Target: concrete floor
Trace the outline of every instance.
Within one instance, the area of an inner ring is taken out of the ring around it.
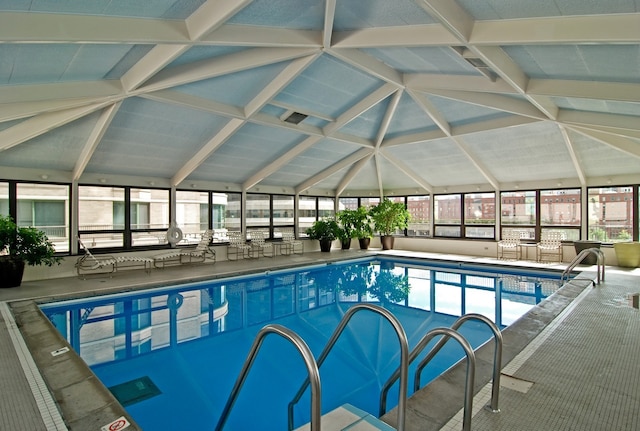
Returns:
[[[490,342],[478,351],[472,430],[638,430],[639,385],[637,361],[640,351],[638,339],[638,311],[631,295],[640,293],[640,270],[608,267],[605,282],[594,288],[588,280],[568,285],[503,332],[504,348],[499,413],[492,413],[482,407],[490,401],[493,346]],[[73,353],[54,356],[50,353],[66,346],[30,300],[45,298],[68,298],[94,293],[106,293],[204,279],[360,256],[365,252],[335,250],[330,253],[307,253],[302,256],[279,256],[275,258],[155,269],[150,274],[135,270],[119,272],[112,277],[72,278],[25,282],[21,287],[0,291],[0,384],[4,389],[0,397],[0,428],[19,431],[60,430],[97,430],[121,418],[130,420],[119,405]],[[464,364],[459,365],[412,397],[408,404],[406,430],[462,430],[464,382]],[[387,253],[429,258],[462,260],[483,263],[496,263],[494,259],[393,251]],[[580,278],[595,279],[595,267],[586,267]],[[521,266],[552,267],[523,261],[502,263]],[[382,419],[395,426],[396,412],[391,411]],[[132,421],[129,430],[140,429]]]

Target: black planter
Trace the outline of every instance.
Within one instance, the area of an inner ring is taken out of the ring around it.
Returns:
[[[586,249],[593,248],[600,248],[602,242],[594,241],[574,241],[574,245],[576,253],[576,256],[582,251]],[[591,253],[583,259],[581,263],[587,265],[593,265],[597,264],[597,256]]]
[[[352,240],[350,237],[348,240],[341,240],[341,249],[344,250],[348,250],[351,248],[351,244]]]
[[[330,252],[331,248],[332,242],[331,240],[320,240],[319,239],[321,252]]]
[[[368,238],[359,238],[359,245],[361,250],[366,250],[369,248],[370,244],[371,238],[367,237]]]
[[[24,271],[25,263],[22,259],[13,259],[4,257],[6,258],[0,258],[0,288],[20,287]]]
[[[393,249],[394,243],[394,236],[390,235],[382,235],[381,238],[382,249],[385,250],[389,250]]]

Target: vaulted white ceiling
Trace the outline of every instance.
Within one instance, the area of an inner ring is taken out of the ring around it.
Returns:
[[[325,0],[94,0],[90,1],[0,0],[0,178],[183,188],[350,196],[504,190],[543,187],[572,187],[640,182],[640,0]],[[303,114],[298,125],[285,121],[292,114]]]

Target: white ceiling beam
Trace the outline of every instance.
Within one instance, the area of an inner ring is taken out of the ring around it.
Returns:
[[[281,47],[304,48],[322,48],[322,35],[320,31],[268,27],[234,24],[225,24],[200,39],[200,44],[260,47]]]
[[[93,98],[81,98],[79,99],[38,101],[6,104],[0,104],[0,123],[30,117],[47,112],[63,110],[87,105],[104,101]]]
[[[141,44],[174,43],[185,44],[189,39],[184,21],[122,17],[113,17],[89,15],[43,13],[16,12],[1,12],[0,17],[0,42],[51,43],[81,43],[85,44],[106,43]]]
[[[383,197],[384,199],[384,190],[382,178],[382,170],[381,161],[382,163],[381,157],[382,157],[378,152],[374,153],[375,172],[377,180],[378,190],[378,195],[382,201]]]
[[[558,114],[558,108],[549,97],[529,95],[526,93],[529,79],[517,64],[506,54],[502,48],[490,46],[476,47],[473,46],[468,48],[477,55],[489,66],[491,70],[516,89],[517,92],[523,95],[535,106],[550,119],[555,120]]]
[[[177,45],[158,44],[121,77],[123,88],[127,91],[132,91],[138,88],[161,70],[168,64],[190,48],[191,44]],[[203,4],[189,17],[185,21],[191,40],[196,40],[221,25],[243,7],[249,4],[251,0],[208,0]]]
[[[276,117],[259,112],[258,112],[248,119],[252,123],[275,127],[282,128],[311,136],[325,137],[324,133],[319,127],[308,125],[301,123],[297,125],[283,121]]]
[[[168,103],[185,107],[228,117],[245,119],[243,110],[235,106],[225,104],[211,100],[173,90],[160,90],[144,94],[140,94],[139,97],[164,103]]]
[[[494,83],[483,76],[467,76],[439,74],[404,74],[403,81],[407,89],[429,92],[431,90],[449,90],[466,91],[481,92],[505,94],[517,94],[513,87],[503,80],[498,78]]]
[[[348,171],[342,179],[336,188],[335,193],[336,196],[340,196],[355,177],[367,164],[373,156],[373,152],[371,154],[354,163],[352,167]]]
[[[117,102],[105,108],[98,119],[94,127],[82,149],[72,172],[72,181],[78,181],[90,160],[112,121],[123,102]]]
[[[599,100],[605,100],[640,103],[640,86],[636,83],[607,82],[603,81],[562,80],[541,79],[530,79],[527,89],[527,94],[560,97],[570,97]]]
[[[567,125],[571,124],[585,126],[585,127],[596,126],[602,126],[614,129],[636,131],[640,130],[640,124],[636,116],[631,116],[610,114],[569,110],[562,109],[558,117],[558,121]]]
[[[266,65],[294,59],[316,53],[317,49],[273,48],[254,48],[223,56],[178,66],[158,72],[154,77],[146,82],[145,86],[140,88],[141,92],[155,91],[211,78]]]
[[[243,183],[242,189],[247,190],[253,187],[270,175],[276,172],[290,162],[296,157],[308,150],[323,138],[319,136],[310,136],[280,156],[274,161],[270,163],[252,176]]]
[[[513,115],[513,116],[480,121],[474,123],[457,126],[452,127],[452,136],[460,136],[492,130],[514,127],[531,124],[540,121],[530,117],[525,117]]]
[[[374,148],[374,143],[368,139],[340,132],[333,132],[329,138],[333,140],[364,147],[369,148]]]
[[[597,125],[588,125],[576,126],[566,125],[573,129],[578,127],[587,130],[592,130],[597,132],[601,132],[607,134],[618,136],[625,138],[630,138],[640,140],[640,130],[617,129],[612,127]]]
[[[424,189],[429,193],[433,193],[433,186],[428,182],[424,180],[424,178],[408,166],[402,161],[388,152],[389,151],[383,151],[380,153],[402,172],[410,178],[417,184]]]
[[[177,186],[183,181],[209,157],[234,134],[240,129],[245,122],[244,120],[236,119],[230,119],[226,125],[210,140],[175,174],[171,180],[171,186]]]
[[[439,139],[447,137],[442,130],[438,128],[430,131],[411,134],[400,136],[385,140],[381,143],[380,148],[390,148],[396,146],[407,145],[430,141]]]
[[[298,76],[320,56],[320,52],[316,52],[315,54],[293,60],[273,79],[245,106],[244,111],[247,118],[260,110],[273,98]]]
[[[463,140],[462,138],[458,137],[452,137],[452,140],[471,162],[474,166],[480,173],[491,185],[496,191],[500,189],[500,185],[498,180],[491,174],[489,170],[478,158],[474,153]]]
[[[275,100],[271,100],[268,104],[272,106],[278,107],[283,109],[294,112],[298,112],[329,122],[335,121],[335,118],[330,117],[320,112],[301,107]]]
[[[396,111],[398,105],[403,94],[403,91],[400,89],[395,92],[388,106],[379,128],[377,134],[375,144],[376,148],[379,148],[388,130],[391,121]]]
[[[476,21],[470,39],[470,43],[476,45],[539,45],[552,44],[556,45],[565,44],[610,44],[614,43],[635,44],[640,43],[640,14],[636,13],[621,14],[570,16]]]
[[[98,99],[121,96],[123,90],[118,80],[103,80],[99,81],[80,81],[61,83],[36,84],[16,85],[4,85],[0,86],[0,104],[49,101],[59,102],[61,100],[69,100],[87,98],[93,98]]]
[[[362,148],[361,149],[344,158],[325,169],[319,173],[311,177],[296,187],[294,192],[297,194],[301,193],[348,166],[373,153],[373,149]]]
[[[402,78],[402,74],[379,60],[357,49],[340,49],[333,48],[324,50],[329,54],[377,78],[403,88]]]
[[[449,0],[416,0],[417,4],[433,17],[441,22],[459,41],[466,42],[468,41],[473,29],[474,23],[473,17],[455,1]]]
[[[325,0],[325,10],[323,32],[322,43],[324,48],[330,48],[332,39],[334,21],[335,17],[336,0]]]
[[[564,141],[577,174],[578,178],[580,182],[581,186],[586,186],[586,178],[584,174],[584,171],[577,156],[574,146],[571,139],[568,134],[565,127],[558,123],[559,130]]]
[[[253,1],[254,0],[207,0],[193,13],[185,20],[186,25],[192,40],[198,40],[221,25],[226,21]]]
[[[582,127],[575,127],[571,126],[570,129],[585,136],[595,140],[600,143],[617,150],[625,154],[636,158],[640,158],[640,147],[636,141],[619,136]]]
[[[447,90],[440,90],[436,89],[427,91],[427,93],[453,100],[460,101],[496,110],[539,119],[547,119],[547,117],[531,104],[527,101],[499,94],[484,93],[467,91]]]
[[[323,128],[323,132],[327,135],[330,135],[334,132],[343,127],[351,121],[359,116],[386,98],[398,89],[396,87],[388,83],[383,85],[347,110],[337,118],[335,122],[327,125]]]
[[[51,130],[64,125],[89,114],[90,114],[113,102],[105,102],[64,110],[44,113],[28,119],[0,132],[0,151],[6,150],[43,134]]]
[[[436,46],[448,46],[457,44],[458,40],[447,30],[441,24],[429,24],[425,25],[413,25],[375,28],[365,28],[352,31],[335,32],[333,39],[333,47],[342,49],[351,48],[361,49],[366,48],[409,47]]]
[[[411,97],[422,109],[447,136],[451,136],[451,128],[449,124],[442,114],[438,110],[423,94],[413,91],[409,90],[408,93]]]

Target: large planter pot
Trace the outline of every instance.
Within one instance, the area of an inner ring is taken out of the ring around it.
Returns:
[[[625,267],[631,267],[633,268],[640,267],[640,242],[624,242],[622,243],[614,243],[614,248],[616,256],[618,262],[618,266]]]
[[[394,243],[394,236],[390,235],[382,235],[381,238],[382,249],[385,250],[389,250],[393,249]]]
[[[576,256],[584,250],[591,248],[596,248],[600,250],[601,242],[597,241],[588,241],[574,241],[574,245]],[[581,263],[587,265],[593,265],[597,264],[597,257],[595,254],[591,253],[583,259]]]
[[[366,250],[369,248],[370,244],[371,238],[367,237],[368,238],[359,238],[359,245],[361,250]]]
[[[332,244],[332,240],[320,240],[319,239],[321,252],[330,252]]]
[[[344,250],[348,250],[351,248],[351,244],[352,240],[350,237],[348,240],[341,240],[341,249]]]
[[[0,257],[0,288],[20,287],[24,271],[25,263],[22,259],[14,259],[6,257]]]

